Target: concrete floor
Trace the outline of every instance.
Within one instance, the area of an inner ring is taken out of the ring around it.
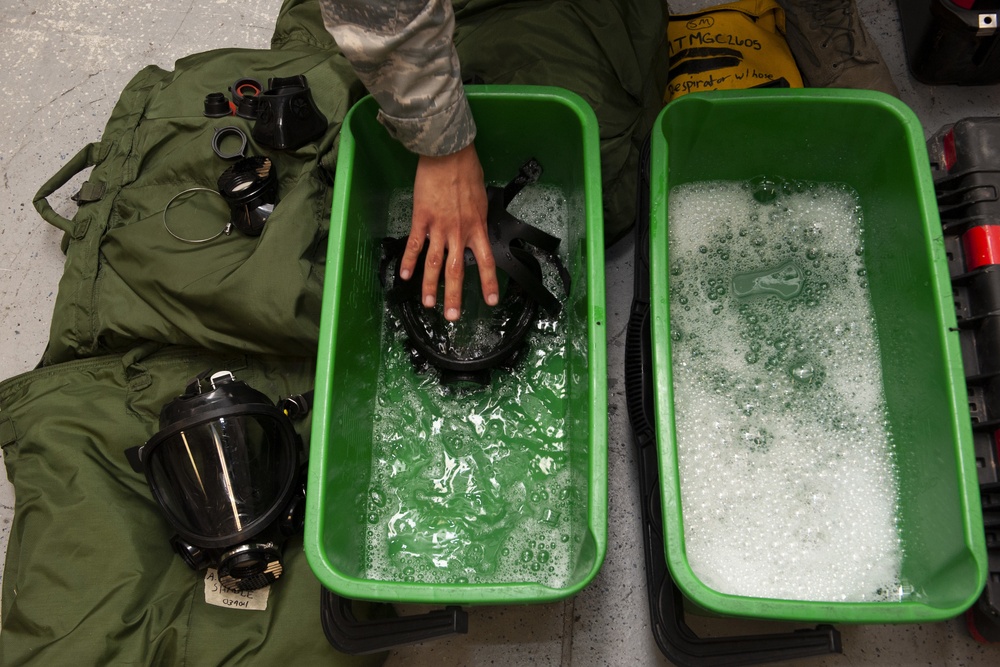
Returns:
[[[279,0],[224,2],[122,0],[4,0],[0,13],[0,79],[6,119],[0,132],[0,172],[4,181],[0,233],[0,379],[32,369],[43,350],[63,258],[59,248],[61,233],[41,220],[30,204],[36,189],[84,144],[98,139],[120,91],[138,69],[150,63],[169,69],[180,56],[223,46],[267,48]],[[610,446],[609,457],[609,549],[603,569],[591,585],[574,598],[558,604],[470,609],[470,634],[399,650],[388,659],[391,665],[487,664],[582,665],[668,664],[654,642],[649,626],[641,543],[635,460],[625,405],[623,374],[624,336],[632,290],[632,241],[628,238],[607,251]],[[985,647],[969,639],[961,620],[936,624],[841,627],[845,654],[802,661],[810,665],[1000,665],[1000,646]],[[905,64],[896,5],[886,0],[858,0],[865,22],[881,48],[904,101],[918,113],[928,135],[944,124],[969,116],[995,114],[1000,110],[1000,87],[927,87],[913,80]],[[727,633],[775,631],[774,624],[729,620],[698,621],[699,632]],[[14,505],[13,490],[4,478],[0,480],[0,547],[5,548]],[[55,209],[70,218],[75,206],[68,198],[79,183],[72,182],[52,199]],[[684,11],[717,3],[701,0],[673,0],[672,9]]]

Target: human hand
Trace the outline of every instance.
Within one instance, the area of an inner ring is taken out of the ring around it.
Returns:
[[[485,302],[494,307],[499,301],[499,288],[487,228],[487,199],[483,171],[473,144],[457,152],[444,156],[420,156],[414,183],[412,225],[400,266],[400,275],[405,281],[412,276],[419,256],[428,238],[429,242],[422,282],[422,302],[425,307],[435,307],[442,263],[445,277],[444,311],[447,320],[456,321],[460,317],[465,248],[470,248],[476,259]]]

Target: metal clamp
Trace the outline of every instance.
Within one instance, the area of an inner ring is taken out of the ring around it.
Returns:
[[[200,239],[191,239],[180,236],[170,229],[167,220],[167,213],[174,201],[184,195],[200,191],[212,193],[221,197],[222,195],[213,189],[202,187],[196,187],[184,190],[176,194],[169,200],[162,213],[163,226],[170,235],[176,239],[187,243],[198,244],[210,241],[220,236],[224,233],[228,235],[232,230],[232,223],[228,221],[225,225],[219,232],[211,236]]]

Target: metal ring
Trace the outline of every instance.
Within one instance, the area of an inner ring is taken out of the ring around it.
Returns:
[[[225,160],[229,160],[246,157],[245,153],[248,143],[247,135],[239,128],[234,126],[228,126],[220,128],[216,128],[212,143],[212,147],[217,156]],[[229,135],[235,135],[241,139],[241,147],[237,153],[229,154],[223,153],[221,146],[222,140]]]
[[[183,195],[200,191],[209,192],[222,197],[220,193],[210,188],[200,187],[185,189],[173,196],[168,202],[163,210],[162,215],[163,225],[165,229],[172,237],[183,242],[195,244],[204,243],[212,240],[229,231],[231,227],[231,223],[227,222],[221,230],[212,236],[201,239],[190,239],[179,236],[170,229],[167,220],[167,212],[174,201]]]

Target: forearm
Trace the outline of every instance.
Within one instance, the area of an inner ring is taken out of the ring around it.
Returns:
[[[475,137],[475,127],[462,84],[460,67],[453,41],[454,15],[450,0],[397,0],[393,1],[337,0],[319,0],[325,25],[369,91],[379,103],[381,121],[392,135],[410,150],[422,155],[438,156],[451,154],[467,146]]]

